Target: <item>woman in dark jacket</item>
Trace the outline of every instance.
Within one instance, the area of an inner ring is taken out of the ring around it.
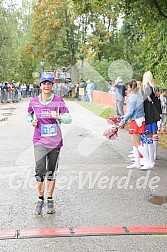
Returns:
[[[149,71],[147,72],[145,72],[143,76],[142,87],[143,94],[144,100],[144,109],[145,115],[146,129],[146,133],[149,139],[149,145],[148,143],[144,143],[144,146],[148,152],[149,156],[150,166],[150,168],[153,168],[155,164],[154,159],[154,154],[155,150],[153,142],[153,133],[158,131],[157,123],[160,119],[161,109],[160,101],[158,97],[157,95],[156,97],[156,90],[152,73]]]

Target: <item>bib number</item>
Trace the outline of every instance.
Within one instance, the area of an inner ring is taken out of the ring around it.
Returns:
[[[57,125],[55,124],[42,124],[41,127],[41,136],[43,137],[56,136],[57,134]]]

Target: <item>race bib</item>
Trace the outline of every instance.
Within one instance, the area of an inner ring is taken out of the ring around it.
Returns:
[[[57,125],[55,124],[41,124],[41,136],[43,137],[56,136],[57,134]]]

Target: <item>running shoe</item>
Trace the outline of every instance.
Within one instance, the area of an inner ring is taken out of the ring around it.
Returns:
[[[34,211],[35,215],[41,215],[42,213],[42,209],[44,205],[44,201],[40,199],[39,199],[37,203],[36,202],[35,210]]]
[[[52,199],[48,199],[47,202],[46,206],[47,208],[47,214],[54,214],[55,212],[54,201]]]

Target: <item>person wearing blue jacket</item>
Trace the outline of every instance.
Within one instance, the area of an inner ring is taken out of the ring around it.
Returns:
[[[137,168],[140,169],[140,153],[142,154],[145,164],[142,168],[142,170],[148,169],[150,165],[148,160],[149,160],[148,154],[147,152],[141,144],[141,134],[145,133],[146,128],[145,119],[144,106],[143,101],[143,97],[141,93],[138,89],[136,80],[131,80],[128,84],[128,90],[130,94],[128,100],[128,110],[127,114],[123,117],[119,125],[121,129],[122,128],[123,128],[126,123],[126,122],[130,121],[129,133],[132,135],[132,141],[135,160],[135,162],[131,165],[127,166],[128,170],[129,169]]]

